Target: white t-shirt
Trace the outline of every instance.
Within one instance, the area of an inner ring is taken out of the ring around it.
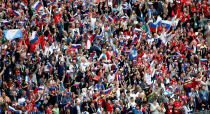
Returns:
[[[111,80],[114,80],[115,76],[113,73],[112,75],[110,74],[109,73],[108,78],[109,83]]]
[[[47,55],[52,54],[53,50],[50,45],[49,47],[45,47],[44,54],[45,55],[49,56]]]
[[[136,107],[136,103],[134,102],[129,102],[128,106],[129,108],[132,107]]]
[[[82,69],[82,71],[85,71],[86,67],[88,67],[90,63],[88,62],[84,62],[86,63],[80,63],[80,65]]]
[[[91,18],[91,25],[93,29],[95,26],[96,18]]]
[[[134,98],[134,102],[137,96],[137,94],[133,93],[131,93],[130,96]]]
[[[152,109],[154,109],[156,110],[151,113],[152,114],[159,114],[159,112],[157,108],[159,108],[160,107],[158,103],[155,105],[152,103],[151,102],[150,109],[154,110]]]
[[[120,88],[119,87],[117,91],[116,91],[118,99],[119,98],[120,98]],[[120,99],[119,99],[119,100],[120,100]]]

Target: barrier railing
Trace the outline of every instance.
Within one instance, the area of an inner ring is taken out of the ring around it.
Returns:
[[[205,111],[194,112],[193,114],[210,114],[210,110],[203,110]]]

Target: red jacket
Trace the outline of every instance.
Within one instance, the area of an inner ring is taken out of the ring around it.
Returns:
[[[102,101],[105,105],[106,111],[112,113],[113,109],[113,105],[112,107],[111,104],[110,104],[103,99],[102,100]]]
[[[54,15],[53,16],[53,17],[55,21],[55,22],[57,25],[60,20],[61,16],[60,12],[57,16],[56,14]]]
[[[179,101],[175,101],[173,102],[174,108],[174,114],[180,114],[180,112],[181,102]]]

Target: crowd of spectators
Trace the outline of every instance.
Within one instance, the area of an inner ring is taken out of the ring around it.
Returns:
[[[189,114],[209,110],[210,106],[209,87],[210,89],[210,48],[208,43],[210,43],[210,22],[209,18],[210,9],[208,0],[1,0],[0,3],[0,107],[0,113],[35,114],[39,114],[43,113],[50,114],[69,114],[150,114]],[[23,37],[9,40],[5,37],[4,30],[21,29]],[[38,38],[33,40],[33,32]]]

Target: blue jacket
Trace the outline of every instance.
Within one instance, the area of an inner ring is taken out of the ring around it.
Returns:
[[[133,114],[143,114],[143,113],[140,109],[138,110],[135,108],[132,109]]]
[[[62,104],[64,105],[68,104],[69,100],[72,104],[72,99],[73,98],[64,96],[62,99]]]
[[[205,92],[204,90],[200,90],[199,95],[202,100],[206,100],[207,102],[208,98],[208,93],[205,89]]]

